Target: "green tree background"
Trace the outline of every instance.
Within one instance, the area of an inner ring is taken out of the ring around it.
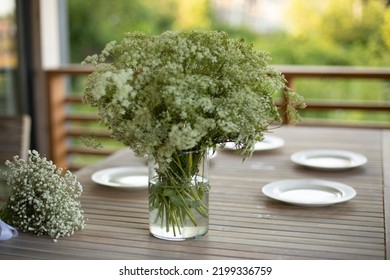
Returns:
[[[154,34],[158,34],[168,30],[198,29],[202,28],[206,29],[210,28],[210,21],[208,0],[188,0],[184,1],[174,0],[115,0],[111,1],[91,0],[68,0],[70,44],[70,52],[71,62],[75,63],[79,63],[88,55],[101,51],[105,44],[113,40],[118,40],[122,38],[124,33],[134,31],[142,31]]]
[[[323,58],[310,56],[310,63],[324,64],[382,66],[386,66],[390,65],[390,45],[386,43],[390,38],[390,27],[388,21],[389,8],[390,2],[381,0],[330,0],[326,1],[316,0],[307,1],[303,0],[295,0],[291,2],[290,13],[287,15],[291,26],[291,31],[289,38],[304,45],[309,45],[310,53],[314,50],[318,50],[318,54],[323,54]]]
[[[136,31],[143,31],[155,34],[168,30],[203,29],[214,29],[223,30],[236,37],[243,37],[257,48],[269,51],[275,64],[305,64],[386,66],[390,65],[390,1],[380,0],[295,0],[287,1],[287,9],[286,20],[289,28],[285,31],[268,34],[260,34],[243,27],[232,27],[217,21],[213,15],[210,0],[116,0],[110,1],[88,0],[68,0],[69,10],[71,62],[78,63],[90,54],[99,52],[108,41],[120,39],[125,32]]]

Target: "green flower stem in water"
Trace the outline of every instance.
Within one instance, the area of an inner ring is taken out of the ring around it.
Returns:
[[[176,152],[166,170],[162,171],[156,168],[156,176],[149,185],[149,204],[150,210],[158,209],[155,223],[159,221],[162,228],[165,226],[167,232],[172,228],[174,235],[181,234],[181,229],[186,225],[187,219],[195,226],[199,226],[193,212],[194,209],[204,217],[208,217],[208,209],[203,200],[204,194],[209,192],[209,184],[207,180],[203,175],[205,171],[202,162],[205,158],[206,150],[193,152]]]

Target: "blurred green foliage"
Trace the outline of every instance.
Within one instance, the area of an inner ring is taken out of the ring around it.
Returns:
[[[168,30],[176,29],[209,28],[210,24],[208,4],[208,0],[188,0],[184,1],[174,0],[115,0],[111,1],[89,0],[68,0],[69,24],[71,58],[71,62],[75,63],[79,63],[88,55],[100,52],[109,41],[122,39],[124,32],[138,31],[142,31],[154,34],[158,34]]]
[[[390,12],[389,1],[381,0],[309,0],[292,0],[286,2],[288,12],[284,15],[289,26],[286,31],[267,34],[259,34],[244,27],[232,27],[217,21],[213,15],[211,7],[211,0],[130,0],[99,1],[95,0],[68,0],[69,10],[71,63],[79,63],[89,54],[100,52],[107,42],[114,40],[119,40],[125,32],[140,31],[157,34],[167,30],[200,29],[215,29],[227,31],[232,37],[244,37],[247,41],[252,42],[255,48],[262,49],[270,52],[275,64],[349,65],[386,66],[390,65]]]
[[[290,30],[288,39],[309,46],[308,51],[309,55],[308,64],[313,64],[313,59],[318,61],[318,64],[341,65],[390,66],[390,44],[386,43],[390,41],[390,1],[380,0],[330,0],[326,1],[320,0],[292,0],[289,7],[287,17],[289,21]],[[304,46],[303,53],[306,53]]]

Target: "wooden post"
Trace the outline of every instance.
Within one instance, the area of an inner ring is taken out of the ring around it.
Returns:
[[[282,118],[283,124],[290,124],[291,122],[287,113],[287,102],[288,104],[287,95],[287,90],[285,90],[282,94],[281,106]],[[287,75],[285,75],[285,78],[287,82],[287,87],[291,89],[293,89],[293,76]]]
[[[66,77],[65,75],[53,72],[47,72],[47,81],[48,87],[47,94],[49,118],[49,128],[50,140],[51,144],[50,151],[52,161],[59,167],[63,168],[67,168],[68,164],[67,156],[68,152],[66,134],[66,112],[65,114],[66,106],[65,107],[66,90],[65,83]]]

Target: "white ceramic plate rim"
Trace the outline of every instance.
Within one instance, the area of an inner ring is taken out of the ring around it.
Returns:
[[[97,171],[93,173],[91,177],[92,181],[101,185],[112,187],[121,188],[143,189],[148,187],[148,171],[147,167],[128,167],[122,166],[124,167],[117,167],[109,168]],[[133,177],[139,179],[140,176],[145,177],[145,184],[128,184],[116,182],[112,182],[112,178],[116,176],[120,176],[122,174],[127,177]]]
[[[217,150],[209,149],[208,150],[208,158],[210,159],[215,158],[217,154]]]
[[[268,135],[264,135],[264,140],[255,144],[254,151],[262,151],[275,149],[284,146],[285,142],[283,138],[276,136]],[[235,150],[235,143],[233,142],[226,142],[224,148],[230,150]]]
[[[317,179],[291,179],[289,180],[281,180],[270,183],[265,185],[262,189],[263,194],[273,199],[285,202],[291,204],[303,206],[325,206],[343,202],[350,200],[356,196],[356,191],[351,187],[345,184],[333,181]],[[341,195],[335,198],[327,199],[315,202],[307,200],[303,197],[293,199],[284,197],[283,194],[284,192],[294,190],[307,190],[314,191],[318,190],[322,191],[326,191],[328,188],[329,193],[333,192],[337,192]]]
[[[356,167],[361,166],[367,163],[367,159],[364,155],[357,153],[343,150],[323,149],[319,149],[315,150],[308,150],[297,152],[292,154],[290,158],[294,163],[304,166],[313,168],[330,170],[347,169]],[[336,166],[332,166],[317,164],[312,163],[308,162],[308,159],[314,158],[325,157],[344,158],[350,161],[350,165]]]

